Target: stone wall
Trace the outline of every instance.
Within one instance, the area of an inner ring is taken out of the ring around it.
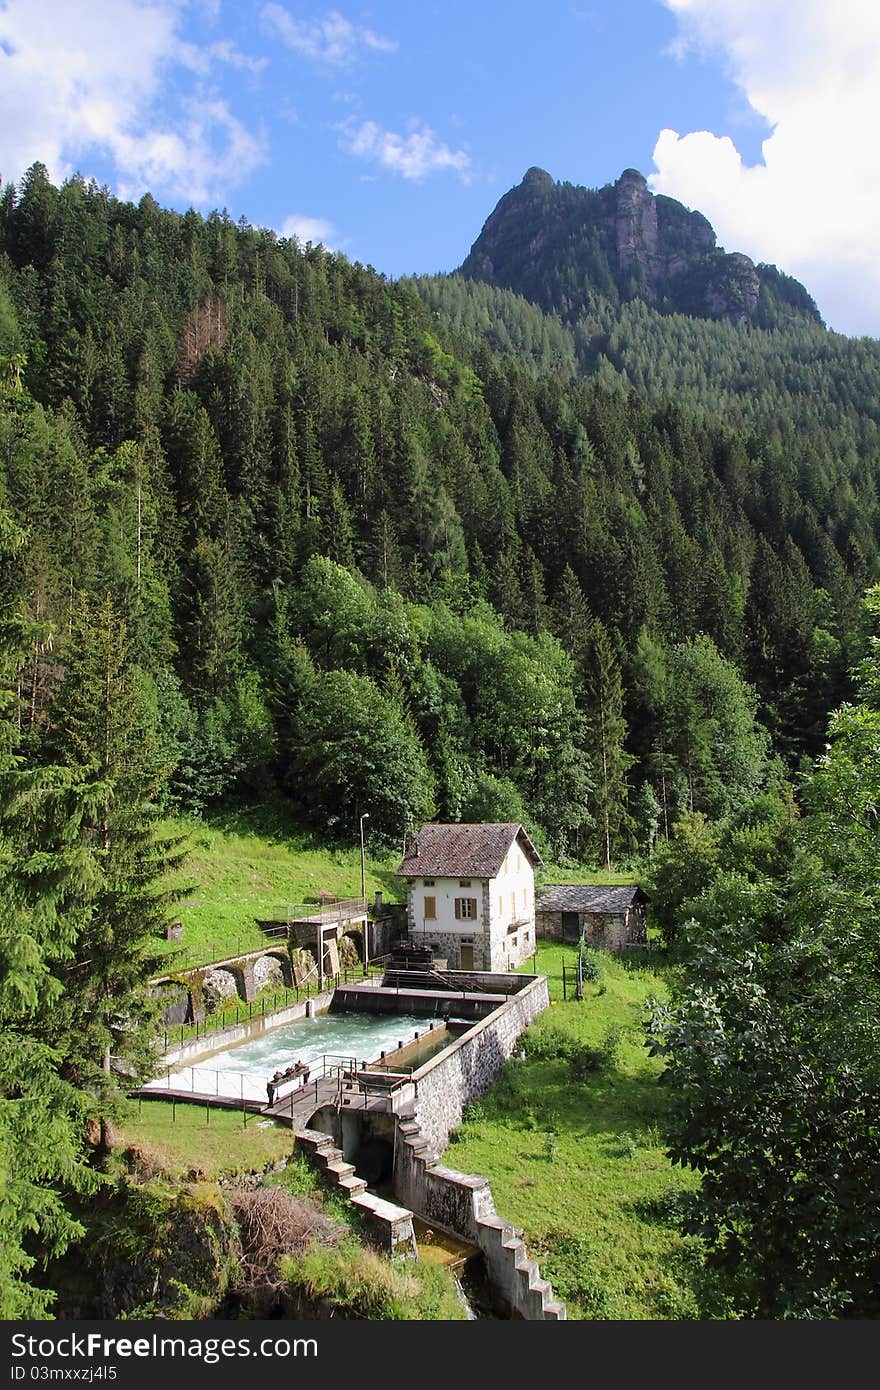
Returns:
[[[521,1034],[550,1003],[546,977],[538,975],[517,995],[509,997],[449,1048],[414,1073],[413,1080],[416,1090],[414,1114],[435,1158],[446,1149],[451,1131],[460,1125],[465,1107],[488,1091],[504,1061],[510,1057]]]
[[[370,958],[390,954],[395,943],[407,929],[406,907],[401,904],[384,904],[382,916],[376,918],[369,923]]]
[[[578,917],[581,930],[588,946],[610,950],[619,950],[635,943],[630,938],[635,934],[636,922],[630,923],[630,914],[578,912]],[[539,938],[555,941],[563,941],[562,912],[538,912],[537,917],[537,933]],[[569,942],[575,949],[577,942]]]

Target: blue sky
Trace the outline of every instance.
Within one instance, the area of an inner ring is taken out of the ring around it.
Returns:
[[[0,0],[0,177],[15,181],[35,158],[45,162],[56,181],[76,170],[135,200],[148,188],[166,207],[226,208],[231,216],[323,243],[390,275],[452,269],[462,261],[498,198],[536,164],[557,178],[593,187],[615,180],[626,166],[641,169],[654,187],[706,213],[727,250],[741,250],[803,278],[832,328],[852,333],[880,334],[880,272],[875,265],[880,215],[880,169],[876,138],[880,83],[880,5],[870,0],[655,0],[549,0],[542,8],[515,0],[446,0],[442,3],[246,0]]]

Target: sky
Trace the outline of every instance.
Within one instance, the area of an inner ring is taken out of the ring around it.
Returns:
[[[542,7],[519,0],[326,0],[0,0],[0,179],[15,183],[34,161],[43,161],[55,183],[76,172],[133,201],[149,190],[164,207],[212,211],[323,245],[390,276],[453,270],[462,262],[498,199],[535,164],[561,180],[594,188],[615,181],[626,167],[639,168],[653,188],[705,213],[724,248],[774,265],[804,282],[829,327],[844,334],[880,336],[880,11],[878,0],[546,0]]]

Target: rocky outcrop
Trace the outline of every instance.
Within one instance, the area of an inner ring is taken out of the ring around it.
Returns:
[[[615,233],[618,268],[623,272],[634,265],[644,268],[649,284],[655,280],[660,260],[658,219],[655,199],[648,189],[644,178],[637,170],[627,169],[616,184]]]
[[[707,286],[705,301],[709,317],[728,319],[737,322],[751,322],[759,301],[761,282],[757,268],[750,258],[740,253],[733,253],[726,256]]]
[[[627,168],[614,184],[592,190],[554,181],[544,169],[532,167],[520,183],[500,199],[461,268],[461,273],[521,293],[548,311],[573,320],[589,310],[593,296],[617,293],[621,299],[641,298],[659,310],[740,323],[758,322],[763,290],[771,299],[779,299],[781,278],[786,280],[783,296],[789,312],[802,313],[821,322],[816,307],[803,287],[765,266],[756,266],[747,255],[717,247],[715,231],[703,215],[668,197],[652,194],[641,172]]]

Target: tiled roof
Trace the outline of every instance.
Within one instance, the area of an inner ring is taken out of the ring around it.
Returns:
[[[586,912],[602,914],[614,914],[625,913],[636,901],[645,902],[644,893],[635,885],[606,886],[602,885],[559,885],[546,885],[543,894],[535,901],[536,912]]]
[[[520,823],[468,823],[463,824],[425,824],[406,852],[397,873],[405,877],[464,877],[482,879],[496,877],[515,840],[534,867],[543,864],[538,852]]]

